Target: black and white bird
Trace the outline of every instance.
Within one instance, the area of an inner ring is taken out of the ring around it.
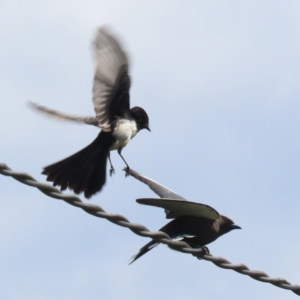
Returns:
[[[149,178],[146,177],[138,173],[133,170],[129,170],[130,175],[146,184],[157,194],[163,198],[159,199],[145,198],[137,199],[137,203],[164,208],[167,219],[174,219],[158,230],[169,235],[170,238],[186,242],[188,244],[194,248],[200,248],[214,241],[221,236],[235,229],[241,229],[241,227],[233,223],[231,219],[219,214],[216,210],[209,206],[204,204],[188,201],[174,192]],[[159,244],[159,242],[152,240],[141,248],[130,260],[130,264]]]
[[[145,110],[137,106],[130,109],[130,99],[129,95],[130,83],[130,78],[128,74],[129,65],[127,57],[116,38],[110,34],[103,28],[99,28],[93,43],[93,48],[95,64],[95,72],[92,91],[94,108],[97,117],[74,117],[51,110],[44,107],[33,104],[34,107],[41,111],[66,119],[73,120],[88,124],[95,125],[102,129],[94,141],[86,147],[78,152],[58,162],[45,167],[41,173],[47,175],[47,181],[52,181],[54,186],[60,186],[60,190],[71,189],[77,194],[84,192],[84,197],[89,198],[101,190],[106,181],[106,172],[107,158],[110,162],[110,175],[115,171],[110,160],[110,150],[117,150],[126,165],[126,170],[129,171],[129,166],[121,154],[122,150],[128,143],[140,130],[145,129],[150,131],[149,124],[149,119]]]

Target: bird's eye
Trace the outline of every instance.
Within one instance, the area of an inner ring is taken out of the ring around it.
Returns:
[[[231,222],[230,221],[227,217],[224,217],[224,221],[227,223]]]

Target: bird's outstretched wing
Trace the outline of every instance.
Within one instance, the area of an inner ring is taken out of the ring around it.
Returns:
[[[209,206],[204,204],[193,202],[167,198],[158,199],[152,198],[142,198],[135,200],[140,204],[148,205],[153,206],[164,208],[166,212],[166,219],[181,217],[179,216],[191,216],[202,217],[207,219],[214,220],[219,219],[220,215],[216,210]]]
[[[168,188],[153,180],[139,173],[132,169],[129,169],[128,172],[131,176],[144,183],[155,193],[160,197],[163,198],[168,198],[185,201],[186,199],[179,195],[174,192]]]
[[[89,117],[75,116],[70,115],[45,107],[33,102],[29,101],[29,106],[39,112],[45,113],[45,114],[49,116],[58,118],[62,120],[68,121],[72,121],[80,123],[88,124],[89,125],[93,125],[98,127],[98,122],[97,118],[93,117]]]
[[[93,92],[93,100],[94,108],[99,125],[103,130],[108,132],[111,131],[111,124],[114,120],[114,117],[122,116],[123,113],[129,110],[130,106],[129,94],[130,80],[128,73],[128,61],[127,57],[116,38],[109,34],[107,30],[102,27],[97,31],[93,44],[95,67],[95,73],[92,92]]]

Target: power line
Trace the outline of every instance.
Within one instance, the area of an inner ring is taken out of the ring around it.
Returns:
[[[165,233],[158,231],[149,231],[143,224],[132,223],[125,217],[120,214],[108,213],[101,207],[97,205],[83,202],[79,197],[71,194],[64,194],[56,188],[50,185],[36,181],[33,177],[26,173],[12,171],[5,163],[0,163],[0,173],[3,175],[12,177],[22,183],[39,189],[43,193],[50,197],[64,201],[71,205],[78,207],[90,214],[97,217],[103,218],[115,224],[129,229],[136,234],[142,236],[151,238],[159,242],[167,245],[171,248],[178,251],[191,254],[204,260],[210,261],[221,268],[233,270],[241,274],[246,275],[258,281],[270,283],[275,286],[289,290],[300,296],[300,286],[291,284],[286,280],[282,278],[271,278],[266,273],[261,271],[251,270],[244,264],[233,264],[224,258],[220,257],[215,257],[210,254],[205,254],[204,249],[192,249],[186,242],[174,241]],[[157,193],[155,186],[159,184],[143,175],[131,169],[129,171],[130,175],[145,183],[151,182],[151,185],[148,185],[153,191]],[[171,195],[173,192],[167,188],[163,187],[165,193],[169,193]]]

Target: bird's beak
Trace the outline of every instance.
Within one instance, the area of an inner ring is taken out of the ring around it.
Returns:
[[[148,130],[150,133],[151,131],[150,129],[149,126],[145,126],[144,128]]]
[[[234,229],[242,229],[240,226],[233,224],[229,227],[233,230]]]

